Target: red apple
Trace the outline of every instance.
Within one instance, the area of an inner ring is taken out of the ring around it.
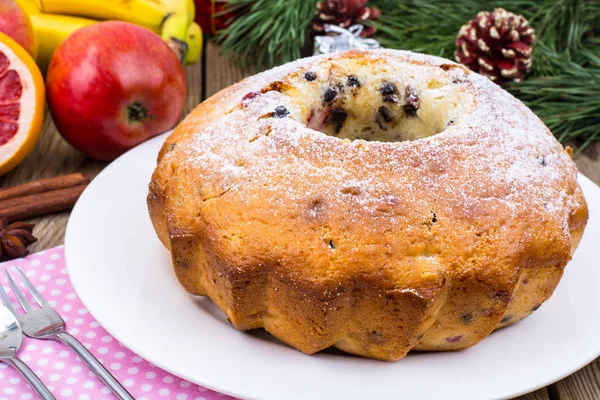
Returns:
[[[127,22],[109,21],[88,26],[74,32],[58,47],[50,63],[46,79],[48,104],[58,130],[69,143],[90,157],[103,160],[112,160],[136,145],[173,127],[183,111],[186,95],[186,84],[184,71],[175,54],[159,36],[145,28]]]
[[[9,36],[19,44],[30,54],[35,58],[36,57],[37,47],[36,37],[30,20],[27,14],[15,0],[0,0],[0,32],[4,33]]]

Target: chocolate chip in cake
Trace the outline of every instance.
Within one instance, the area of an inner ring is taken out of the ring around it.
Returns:
[[[421,334],[417,336],[416,340],[419,341],[423,338],[423,336],[425,335]]]
[[[546,166],[547,164],[545,158],[546,157],[539,156],[537,159],[538,163],[542,166]]]
[[[419,103],[420,101],[417,93],[415,88],[409,85],[408,84],[405,91],[406,103],[403,108],[406,115],[411,116],[415,116],[419,107]]]
[[[510,321],[513,317],[512,315],[507,315],[503,317],[500,321],[501,324],[503,324]]]
[[[382,106],[378,108],[377,113],[375,118],[375,122],[378,124],[379,128],[387,132],[387,128],[386,123],[390,123],[393,119],[393,115],[389,108],[386,107],[386,106]]]
[[[306,71],[304,75],[304,79],[305,79],[312,82],[312,81],[316,80],[317,77],[316,74],[310,71]]]
[[[399,100],[397,96],[393,94],[389,95],[385,95],[383,96],[383,100],[384,102],[395,103],[399,102]]]
[[[274,117],[272,118],[283,118],[289,115],[290,114],[288,110],[283,106],[279,106],[275,108],[275,111],[272,116]]]
[[[507,291],[497,291],[494,295],[495,298],[507,303],[511,300],[512,296],[512,293]]]
[[[355,76],[349,76],[347,80],[347,85],[350,87],[359,87],[361,86],[359,81],[357,77]]]
[[[176,143],[172,143],[170,147],[169,151],[173,151],[176,146]]]
[[[541,306],[541,304],[536,304],[532,309],[532,311],[534,311],[538,310]]]
[[[330,116],[329,121],[334,124],[335,128],[335,132],[337,135],[341,129],[348,115],[346,111],[342,108],[339,107],[332,110]]]
[[[382,107],[379,107],[377,113],[382,117],[385,122],[391,122],[393,118],[393,115],[391,111],[388,107],[384,106],[380,106]]]
[[[333,88],[327,88],[324,94],[323,98],[324,102],[329,103],[334,100],[337,96],[338,92]]]
[[[385,96],[386,95],[391,95],[395,93],[397,89],[395,84],[394,83],[386,82],[381,86],[380,91],[380,93]]]
[[[461,320],[465,323],[469,323],[473,321],[473,313],[466,313],[462,315],[461,316]]]
[[[333,122],[342,122],[342,123],[346,120],[347,116],[347,112],[342,108],[339,107],[334,109],[331,112],[331,116],[330,120]]]
[[[438,220],[436,215],[435,212],[431,211],[432,216],[431,221],[432,223],[436,223]]]
[[[454,74],[453,77],[452,83],[455,84],[464,83],[466,80],[466,75],[462,72],[458,74]]]
[[[329,240],[328,243],[328,247],[331,249],[336,249],[337,246],[336,245],[333,240]]]

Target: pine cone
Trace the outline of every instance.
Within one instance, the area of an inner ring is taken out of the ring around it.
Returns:
[[[313,25],[314,30],[318,32],[324,32],[324,24],[336,25],[346,29],[355,24],[360,24],[367,20],[378,20],[382,14],[377,7],[367,7],[368,0],[327,0],[320,1],[317,5],[317,13],[314,20]],[[369,37],[375,33],[375,27],[365,26],[360,37]]]
[[[479,12],[476,17],[467,24],[462,26],[456,40],[456,46],[455,57],[457,61],[498,83],[502,83],[510,81],[521,81],[530,69],[532,64],[532,46],[535,40],[534,30],[523,16],[514,14],[498,7],[492,12]]]

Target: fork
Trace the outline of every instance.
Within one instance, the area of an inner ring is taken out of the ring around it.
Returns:
[[[22,330],[14,314],[6,307],[0,305],[0,360],[16,368],[29,382],[38,393],[43,400],[56,400],[50,391],[33,371],[23,362],[17,356],[17,352],[21,345],[23,336]]]
[[[17,265],[13,266],[23,283],[40,307],[39,309],[34,309],[18,287],[8,271],[4,269],[10,286],[25,312],[23,315],[18,315],[13,308],[4,289],[0,285],[0,295],[7,307],[17,318],[25,334],[30,338],[60,341],[72,348],[75,352],[104,383],[108,385],[115,395],[121,400],[135,400],[132,396],[92,354],[87,348],[65,330],[65,322],[60,316],[43,298]]]

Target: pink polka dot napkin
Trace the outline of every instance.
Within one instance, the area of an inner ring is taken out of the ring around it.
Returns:
[[[3,263],[0,267],[9,268],[13,265],[18,265],[50,304],[63,318],[67,325],[67,330],[88,348],[129,391],[137,400],[165,399],[176,400],[201,400],[232,399],[230,397],[191,383],[165,372],[133,353],[117,341],[103,329],[83,305],[74,290],[66,270],[64,259],[64,248],[60,246],[24,258]],[[62,343],[25,338],[18,355],[43,381],[57,399],[98,400],[115,398],[109,388],[92,373],[84,362],[68,347]],[[37,394],[16,370],[4,363],[0,362],[0,400],[37,399]],[[14,302],[14,307],[19,306],[2,272],[0,276],[0,283]]]

